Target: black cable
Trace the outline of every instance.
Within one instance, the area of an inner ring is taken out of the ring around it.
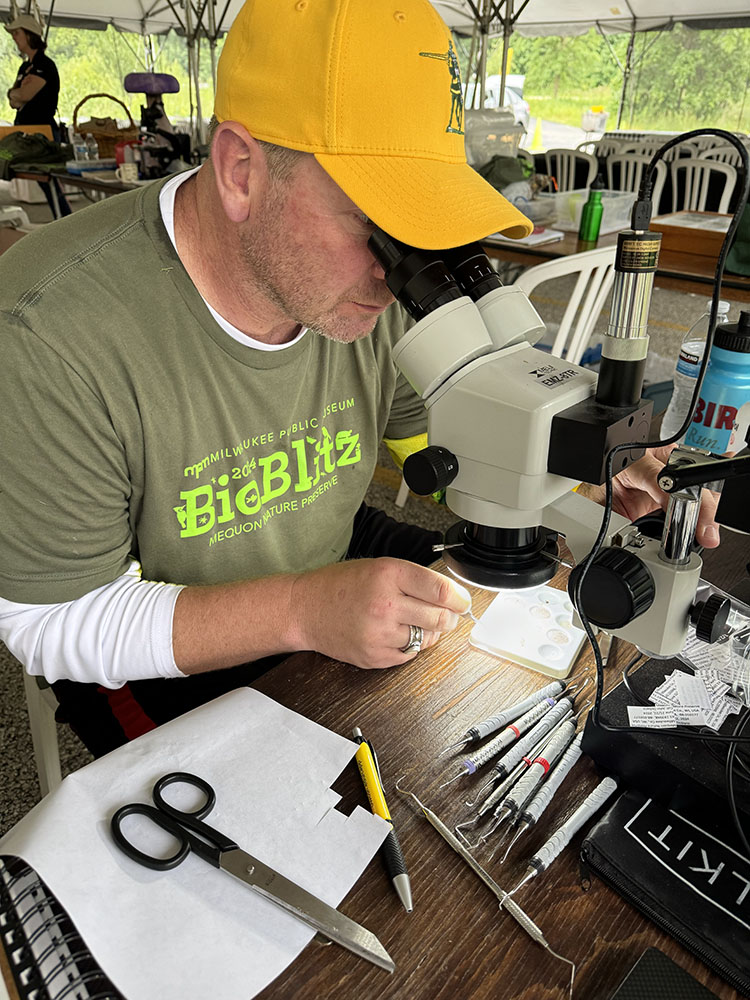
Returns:
[[[736,754],[734,763],[735,767],[735,776],[739,777],[742,781],[750,783],[750,759],[742,756],[741,748]],[[720,749],[711,744],[707,743],[705,748],[715,760],[724,766],[726,761],[726,754]]]
[[[637,732],[654,735],[654,729],[647,727],[611,726],[600,720],[600,706],[603,695],[604,669],[594,632],[582,606],[581,596],[586,574],[602,547],[610,524],[613,500],[614,457],[621,451],[639,448],[651,449],[675,443],[686,431],[692,420],[692,415],[698,400],[713,341],[725,261],[732,240],[750,192],[750,161],[747,150],[734,135],[719,129],[700,129],[685,133],[670,140],[656,151],[646,172],[633,213],[635,218],[638,203],[642,201],[650,202],[650,193],[653,187],[657,163],[669,149],[688,139],[701,135],[714,135],[724,139],[739,150],[744,170],[743,185],[737,205],[719,254],[706,344],[690,406],[682,427],[670,437],[649,442],[632,442],[614,446],[607,455],[605,469],[605,495],[604,512],[597,537],[592,548],[581,564],[573,595],[573,600],[594,654],[597,674],[594,702],[591,711],[592,723],[605,730],[616,732]],[[682,727],[659,730],[664,735],[726,743],[737,742],[750,743],[750,736],[740,737],[718,734],[701,734]]]
[[[750,161],[747,150],[736,136],[723,130],[710,128],[690,131],[671,139],[656,151],[646,171],[632,215],[634,227],[647,229],[650,221],[651,199],[657,164],[668,150],[684,141],[700,135],[713,135],[723,139],[735,147],[739,152],[744,172],[742,187],[738,202],[718,256],[706,344],[691,402],[682,426],[670,437],[646,443],[634,442],[613,447],[607,455],[605,467],[605,505],[599,532],[592,548],[581,564],[572,598],[594,654],[596,673],[596,683],[594,701],[590,713],[592,724],[608,732],[628,732],[655,735],[654,729],[649,727],[613,726],[603,722],[599,716],[604,684],[604,666],[592,627],[582,606],[582,588],[588,571],[604,543],[611,519],[613,500],[614,457],[618,452],[635,448],[653,449],[675,443],[685,434],[692,421],[692,415],[698,401],[713,342],[726,257],[750,193]],[[750,855],[747,839],[741,826],[734,796],[733,767],[738,744],[750,744],[750,736],[743,735],[749,712],[731,735],[701,733],[681,727],[659,730],[660,735],[708,742],[729,744],[727,759],[729,804],[738,834]]]
[[[644,706],[650,706],[654,703],[634,688],[630,673],[644,658],[643,654],[639,652],[628,663],[622,671],[622,682],[626,689],[637,703]],[[710,753],[712,757],[723,765],[727,756],[711,744],[710,738],[716,733],[706,727],[698,730],[701,735],[706,751]],[[735,751],[735,765],[743,773],[738,774],[743,781],[750,781],[750,757],[746,760],[736,752],[736,743],[734,734],[726,737]]]
[[[642,705],[650,705],[649,700],[636,691],[633,686],[629,675],[631,670],[644,659],[643,654],[638,652],[625,667],[622,672],[622,681],[625,687],[635,701]]]

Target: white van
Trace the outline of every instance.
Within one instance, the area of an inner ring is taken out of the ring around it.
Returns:
[[[500,75],[489,75],[485,81],[485,93],[484,108],[491,108],[506,107],[513,115],[515,121],[528,131],[530,115],[529,105],[522,96],[522,90],[524,78],[522,75],[511,75],[506,78],[505,99],[502,103],[500,97]],[[464,100],[465,108],[473,108],[476,83],[464,84]]]

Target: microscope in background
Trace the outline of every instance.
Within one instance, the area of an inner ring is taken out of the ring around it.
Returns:
[[[368,246],[384,268],[388,288],[418,322],[397,344],[393,359],[426,403],[430,447],[408,458],[403,472],[410,489],[423,496],[444,488],[447,506],[463,519],[446,532],[443,556],[451,571],[461,580],[488,589],[538,587],[553,578],[559,562],[557,538],[562,533],[578,565],[571,575],[570,590],[574,594],[580,565],[596,543],[603,508],[572,491],[581,482],[604,483],[609,453],[614,446],[631,445],[615,453],[614,474],[642,456],[649,432],[652,403],[640,399],[648,343],[647,320],[661,234],[629,230],[619,235],[609,330],[604,340],[600,375],[533,348],[545,327],[525,294],[512,286],[504,287],[478,243],[438,252],[407,247],[377,229]],[[730,477],[750,473],[747,458],[727,460],[679,447],[663,471],[659,484],[671,495],[661,538],[652,538],[614,512],[581,586],[580,605],[590,622],[658,657],[675,656],[683,647],[691,624],[707,642],[717,639],[731,609],[727,600],[695,600],[703,562],[693,548],[702,485],[726,479],[719,512],[719,522],[750,532],[750,515]]]
[[[127,93],[142,93],[146,99],[146,105],[141,105],[140,140],[132,155],[139,159],[139,178],[144,180],[162,177],[168,174],[189,167],[191,158],[190,137],[187,133],[176,131],[166,114],[163,101],[163,94],[177,93],[180,89],[179,81],[171,74],[151,73],[129,73],[124,80],[124,87]]]

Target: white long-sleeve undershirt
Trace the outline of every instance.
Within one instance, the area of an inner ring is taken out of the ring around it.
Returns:
[[[50,682],[61,679],[98,683],[109,688],[119,688],[128,681],[151,678],[184,676],[175,663],[172,644],[173,609],[182,586],[141,579],[141,565],[134,560],[126,572],[117,579],[71,602],[40,605],[21,604],[0,598],[0,638],[30,674],[43,676]],[[196,171],[185,171],[162,186],[159,202],[162,219],[175,250],[174,207],[176,188]],[[294,339],[280,345],[268,345],[251,338],[228,322],[206,301],[214,318],[227,334],[251,350],[285,350],[307,333],[303,327]]]
[[[0,637],[30,674],[43,676],[50,682],[62,679],[96,683],[108,688],[119,688],[128,681],[158,677],[183,677],[174,660],[172,642],[172,627],[175,603],[182,586],[142,580],[140,563],[133,561],[126,572],[117,579],[73,601],[49,605],[22,604],[0,599]]]

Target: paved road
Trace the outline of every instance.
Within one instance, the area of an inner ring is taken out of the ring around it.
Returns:
[[[570,148],[574,149],[580,144],[588,140],[594,140],[601,138],[601,133],[586,132],[581,128],[541,119],[541,136],[537,131],[537,118],[531,116],[528,132],[520,144],[525,148],[538,152],[552,148]]]

